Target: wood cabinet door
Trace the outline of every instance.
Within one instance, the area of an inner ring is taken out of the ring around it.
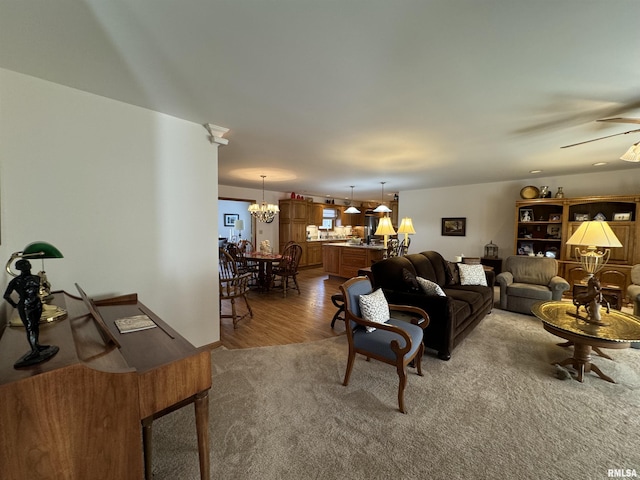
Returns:
[[[322,258],[323,268],[326,273],[332,275],[339,275],[340,271],[340,247],[322,246]]]

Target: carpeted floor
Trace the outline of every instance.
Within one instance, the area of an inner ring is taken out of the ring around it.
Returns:
[[[217,349],[212,353],[213,385],[210,395],[210,428],[212,479],[435,479],[551,479],[600,480],[608,478],[608,469],[635,469],[640,476],[640,349],[608,350],[614,361],[594,356],[594,363],[619,383],[610,384],[589,373],[584,383],[556,379],[553,363],[567,357],[571,351],[555,345],[562,340],[544,331],[539,319],[494,309],[445,363],[430,355],[423,359],[424,378],[410,373],[405,399],[409,414],[403,415],[397,409],[397,376],[392,366],[357,358],[349,387],[341,386],[346,360],[346,336],[311,343],[240,350]],[[155,480],[199,479],[193,409],[185,408],[154,422],[154,468]]]

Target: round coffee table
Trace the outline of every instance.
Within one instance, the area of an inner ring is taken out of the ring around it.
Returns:
[[[532,313],[542,321],[545,330],[569,341],[562,346],[573,344],[574,348],[573,356],[559,363],[560,366],[571,365],[578,373],[578,381],[583,382],[584,374],[593,371],[604,380],[615,383],[613,379],[605,374],[595,365],[591,364],[591,353],[592,349],[606,357],[610,358],[600,352],[599,348],[619,349],[628,348],[631,342],[640,342],[640,318],[617,310],[612,310],[608,313],[602,311],[602,319],[608,325],[602,326],[588,323],[576,317],[575,308],[571,303],[559,301],[548,301],[534,304],[531,309]]]

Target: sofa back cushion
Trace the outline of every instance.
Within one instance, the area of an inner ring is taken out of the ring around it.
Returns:
[[[548,285],[552,277],[557,275],[558,268],[557,261],[553,258],[529,256],[511,256],[506,259],[504,270],[511,272],[514,278],[514,282],[538,285]]]
[[[375,287],[387,290],[392,290],[404,292],[411,292],[413,287],[410,282],[405,281],[406,273],[402,270],[406,270],[415,276],[416,272],[414,266],[404,255],[400,257],[392,257],[373,263],[371,268],[374,279]]]
[[[422,253],[418,253],[416,254],[409,254],[404,256],[404,258],[408,259],[412,264],[415,270],[417,277],[421,277],[431,281],[435,283],[439,283],[437,280],[437,276],[435,271],[429,259]]]

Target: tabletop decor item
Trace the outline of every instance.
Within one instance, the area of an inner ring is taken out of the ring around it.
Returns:
[[[538,188],[534,186],[525,186],[525,187],[521,189],[520,194],[521,198],[524,199],[534,199],[539,197],[540,192]]]

